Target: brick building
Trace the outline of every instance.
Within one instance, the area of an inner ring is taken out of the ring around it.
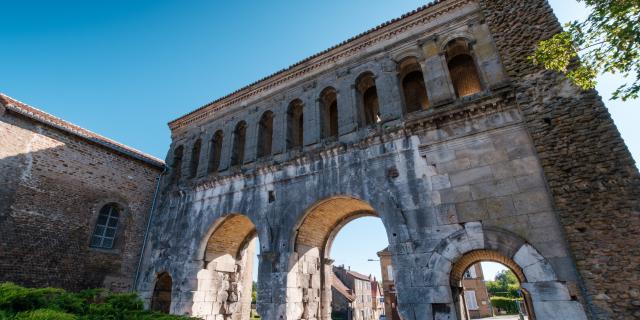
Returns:
[[[378,285],[371,276],[366,276],[343,266],[333,266],[333,272],[331,281],[332,287],[332,319],[357,320],[378,320],[380,315],[380,311],[378,307]]]
[[[130,290],[139,260],[142,243],[156,183],[164,165],[160,160],[79,127],[4,95],[0,94],[0,281],[12,281],[23,285],[37,287],[52,286],[75,290],[92,287],[104,287],[118,291]]]
[[[489,294],[485,284],[483,270],[480,263],[474,264],[465,271],[462,281],[462,285],[464,292],[463,298],[464,298],[468,318],[473,319],[489,317],[493,315],[489,298]]]

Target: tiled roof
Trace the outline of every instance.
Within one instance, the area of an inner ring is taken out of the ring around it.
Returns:
[[[346,271],[346,272],[353,277],[362,280],[369,281],[371,280],[370,276],[367,276],[357,272],[349,270]]]
[[[117,142],[73,124],[36,108],[19,101],[0,92],[0,104],[4,105],[6,109],[47,125],[100,145],[116,152],[136,159],[157,167],[161,168],[165,165],[162,160]]]
[[[338,278],[336,274],[332,270],[331,275],[331,284],[333,288],[334,288],[347,299],[350,301],[354,301],[355,300],[355,296],[349,288]]]
[[[204,105],[168,123],[170,127],[175,123],[199,112],[204,109],[222,101],[254,90],[257,86],[284,74],[288,72],[294,73],[294,76],[300,73],[304,73],[302,69],[294,72],[295,69],[312,60],[327,54],[332,51],[343,47],[388,26],[415,15],[448,0],[433,0],[433,1],[422,6],[412,11],[406,13],[397,18],[385,22],[364,32],[357,35],[329,48],[308,57],[296,63],[241,88]]]

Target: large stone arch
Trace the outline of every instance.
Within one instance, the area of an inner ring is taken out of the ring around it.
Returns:
[[[290,260],[289,271],[287,275],[287,319],[331,319],[331,269],[333,261],[330,257],[330,247],[340,229],[352,220],[367,216],[381,217],[369,203],[351,196],[334,196],[314,203],[307,209],[293,231],[291,246],[294,250]]]
[[[197,281],[193,296],[192,316],[205,318],[214,317],[218,319],[245,319],[249,318],[251,307],[252,275],[257,234],[255,225],[247,216],[240,214],[230,214],[225,216],[218,218],[204,238],[197,253],[198,257],[202,262],[202,269],[197,272]]]
[[[463,225],[461,229],[453,233],[441,241],[429,259],[427,271],[423,276],[427,290],[432,294],[427,307],[436,319],[443,316],[453,319],[462,319],[460,308],[461,300],[457,299],[459,283],[465,270],[473,264],[482,261],[493,261],[501,263],[513,270],[520,281],[532,315],[531,319],[587,319],[582,305],[571,294],[564,282],[559,281],[553,268],[547,259],[540,254],[533,246],[520,237],[510,232],[497,228],[483,227],[480,222],[470,222]],[[406,318],[413,319],[412,315],[402,315]],[[404,297],[400,297],[401,304]]]

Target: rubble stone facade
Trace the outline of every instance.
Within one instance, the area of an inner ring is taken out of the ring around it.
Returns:
[[[99,287],[103,287],[116,291],[126,291],[132,288],[157,177],[163,169],[162,161],[107,139],[0,94],[0,282],[9,281],[32,287],[60,287],[71,290]],[[98,227],[104,218],[99,217],[104,208],[112,208],[109,228]],[[113,234],[105,233],[107,229],[114,230]]]
[[[538,42],[561,29],[545,0],[442,0],[391,21],[196,110],[170,123],[172,143],[167,159],[169,170],[162,182],[159,205],[153,215],[138,289],[151,306],[158,290],[157,275],[172,277],[170,312],[210,319],[235,319],[246,312],[242,303],[251,289],[230,280],[245,277],[252,258],[245,253],[255,237],[259,238],[258,312],[264,319],[329,319],[331,311],[331,242],[342,226],[359,216],[380,216],[387,232],[397,294],[398,311],[403,319],[459,319],[464,315],[461,283],[465,269],[482,260],[497,261],[509,267],[520,279],[532,319],[606,319],[639,317],[639,215],[640,174],[596,91],[580,92],[560,76],[534,67],[526,59]],[[233,228],[234,241],[225,241],[225,228]]]

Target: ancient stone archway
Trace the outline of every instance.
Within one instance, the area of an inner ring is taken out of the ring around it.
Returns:
[[[559,281],[550,263],[532,246],[519,237],[509,232],[498,229],[484,227],[478,222],[465,223],[464,227],[443,240],[431,257],[428,263],[428,268],[424,279],[434,295],[430,300],[430,307],[434,320],[444,316],[453,319],[464,319],[461,309],[461,300],[457,298],[461,293],[457,291],[464,272],[472,264],[482,261],[493,261],[501,263],[510,268],[519,279],[525,295],[531,315],[530,319],[587,319],[582,305],[573,296],[565,284]]]
[[[221,218],[216,222],[203,247],[202,257],[203,261],[203,269],[197,273],[197,289],[193,297],[193,316],[207,318],[213,316],[217,319],[249,319],[251,307],[252,273],[256,237],[256,229],[253,223],[245,215],[233,214]]]
[[[340,229],[349,222],[355,219],[366,216],[378,216],[374,209],[364,201],[350,197],[340,196],[323,200],[310,207],[305,213],[301,222],[297,227],[293,245],[294,250],[293,257],[287,277],[287,309],[292,317],[296,319],[331,319],[331,282],[330,275],[333,261],[330,257],[331,244]]]
[[[172,297],[172,286],[173,282],[171,276],[167,272],[163,272],[158,274],[154,288],[151,303],[151,308],[152,310],[164,313],[170,313]]]

